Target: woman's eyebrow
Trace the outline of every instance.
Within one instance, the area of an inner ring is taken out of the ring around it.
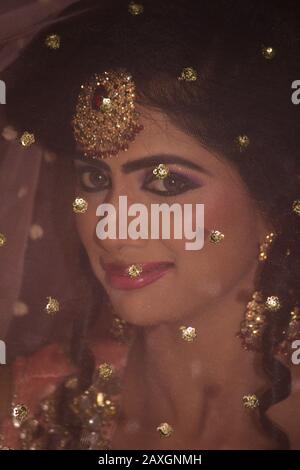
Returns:
[[[108,171],[111,171],[111,169],[109,165],[102,159],[98,159],[80,155],[76,155],[74,158],[75,161],[79,161],[83,163],[90,164],[99,167]]]
[[[143,158],[133,160],[122,164],[122,169],[123,173],[127,174],[140,169],[155,166],[161,163],[176,163],[209,175],[213,175],[211,173],[200,165],[195,163],[180,156],[171,154],[167,154],[157,154],[148,156]],[[108,171],[112,171],[110,167],[103,159],[97,159],[89,157],[84,157],[78,154],[74,159],[82,162],[83,163],[88,163],[92,165],[97,166]]]
[[[176,163],[198,171],[204,173],[211,175],[212,174],[201,166],[195,163],[180,156],[171,154],[158,154],[149,156],[139,159],[132,160],[127,162],[122,165],[122,169],[123,173],[129,173],[138,170],[142,168],[151,167],[157,165],[161,163]]]

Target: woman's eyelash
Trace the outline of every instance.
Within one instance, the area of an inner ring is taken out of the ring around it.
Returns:
[[[76,168],[77,173],[80,184],[85,191],[90,192],[102,191],[107,189],[111,187],[111,177],[100,169],[96,168],[92,166],[81,166]]]
[[[153,168],[151,171],[146,174],[142,183],[141,189],[164,197],[178,195],[201,186],[201,184],[188,176],[172,171],[168,175],[166,178],[162,179],[157,178],[153,173]],[[89,192],[99,192],[111,188],[112,184],[111,175],[107,174],[106,172],[92,166],[77,166],[76,170],[78,177],[79,183],[84,191]]]
[[[153,173],[153,170],[145,176],[141,189],[143,189],[156,194],[164,196],[169,196],[181,194],[189,190],[197,188],[202,185],[189,177],[179,173],[170,171],[170,172],[166,178],[162,179],[157,178]],[[152,185],[154,187],[148,187]]]

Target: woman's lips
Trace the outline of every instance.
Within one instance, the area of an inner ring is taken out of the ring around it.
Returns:
[[[138,262],[125,265],[110,263],[102,265],[106,274],[106,280],[113,288],[127,290],[141,288],[157,280],[161,277],[174,266],[174,263],[168,262],[155,262],[143,263]],[[128,273],[128,268],[133,265],[139,266],[143,269],[139,276],[135,277],[130,277]]]

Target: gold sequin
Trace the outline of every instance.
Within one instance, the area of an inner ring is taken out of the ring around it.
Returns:
[[[60,309],[59,301],[56,299],[52,297],[47,297],[48,302],[45,308],[46,312],[51,315],[56,314]]]
[[[106,380],[110,378],[113,374],[114,371],[112,366],[111,365],[107,363],[102,363],[104,364],[100,364],[98,368],[98,373],[100,378]]]
[[[240,150],[241,151],[242,151],[246,150],[250,143],[250,138],[245,134],[244,134],[236,137],[235,141],[238,146]]]
[[[136,3],[133,1],[131,1],[128,6],[128,10],[131,15],[136,16],[142,14],[144,10],[144,6],[141,4]]]
[[[7,240],[6,236],[2,233],[0,233],[0,247],[4,246],[7,242]]]
[[[45,40],[45,44],[49,49],[56,50],[60,48],[60,36],[57,34],[51,34],[47,36]]]
[[[294,213],[300,216],[300,200],[295,200],[292,205],[292,209]]]
[[[174,430],[173,429],[171,425],[165,422],[163,423],[162,423],[156,428],[159,433],[161,437],[170,437]]]
[[[267,309],[272,311],[276,311],[280,309],[281,307],[281,305],[279,297],[275,296],[269,296],[266,301],[265,304]]]
[[[12,412],[13,423],[15,427],[20,427],[21,424],[27,419],[29,412],[29,410],[27,406],[23,404],[18,404],[13,407]]]
[[[136,278],[140,276],[143,270],[141,265],[137,265],[133,264],[128,269],[128,275],[132,278]]]
[[[196,330],[194,327],[188,326],[190,327],[182,326],[178,329],[181,331],[182,337],[185,341],[189,342],[193,342],[196,337],[197,337]]]
[[[157,177],[155,178],[161,179],[165,179],[169,174],[169,168],[164,164],[160,164],[154,168],[153,171],[153,175]]]
[[[259,401],[256,395],[254,394],[250,395],[246,395],[242,397],[244,398],[242,399],[244,407],[250,409],[254,409],[258,407],[259,405]]]
[[[110,329],[110,333],[114,339],[121,342],[122,343],[126,343],[130,341],[132,336],[132,326],[124,320],[115,315],[112,316],[112,321]]]
[[[216,244],[221,242],[224,239],[225,235],[221,232],[217,230],[214,230],[210,232],[210,236],[209,237],[211,242]]]
[[[138,122],[140,114],[135,108],[135,84],[131,75],[122,69],[105,71],[101,74],[95,74],[88,82],[81,86],[76,108],[76,113],[72,123],[75,139],[85,155],[94,158],[103,158],[115,155],[121,150],[126,151],[129,145],[135,138],[135,135],[144,127]]]
[[[181,80],[189,82],[192,81],[196,81],[198,77],[197,71],[194,68],[190,67],[186,67],[182,70],[181,74],[178,78],[178,80],[182,81]]]
[[[73,211],[76,213],[84,213],[87,211],[88,207],[88,203],[84,198],[80,197],[76,197],[73,203]]]
[[[265,46],[263,45],[261,49],[261,52],[264,58],[269,59],[267,60],[273,59],[276,53],[276,50],[271,46]]]
[[[29,133],[28,131],[25,131],[22,135],[20,139],[22,146],[27,147],[28,147],[35,143],[35,138],[33,133]]]
[[[113,104],[111,99],[110,98],[106,98],[104,97],[100,106],[100,110],[104,113],[108,113],[112,111],[113,107]]]
[[[105,398],[105,394],[102,392],[98,392],[96,398],[97,406],[102,407],[104,406]]]

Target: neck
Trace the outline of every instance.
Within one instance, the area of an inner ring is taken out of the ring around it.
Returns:
[[[186,436],[199,435],[206,427],[210,428],[209,423],[218,421],[218,417],[222,415],[220,433],[229,425],[241,430],[241,421],[245,419],[246,410],[242,406],[243,395],[254,393],[263,382],[263,377],[259,378],[253,366],[253,354],[242,349],[240,340],[236,337],[248,301],[253,291],[254,269],[247,279],[242,280],[236,288],[223,298],[221,304],[216,304],[203,312],[196,312],[178,323],[161,324],[145,328],[137,334],[129,354],[127,372],[124,379],[128,381],[128,394],[124,411],[129,416],[142,417],[144,425],[155,426],[166,421],[178,429],[183,429]],[[182,339],[178,328],[182,325],[196,327],[197,338],[190,344]]]

